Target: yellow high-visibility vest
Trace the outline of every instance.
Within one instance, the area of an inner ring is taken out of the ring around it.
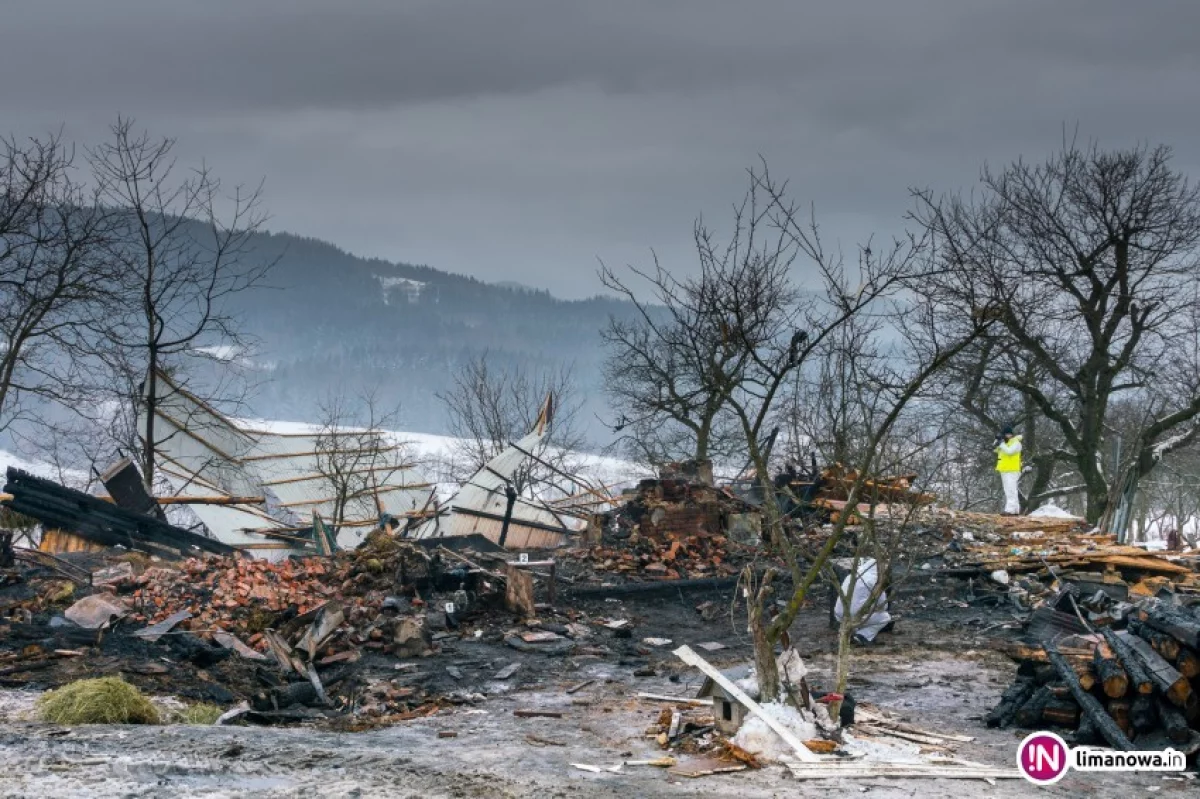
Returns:
[[[1017,435],[996,447],[997,459],[996,472],[1021,472],[1021,454],[1022,448],[1020,435]]]

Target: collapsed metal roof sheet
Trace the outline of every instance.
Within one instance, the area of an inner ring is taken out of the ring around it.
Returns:
[[[155,410],[155,437],[160,471],[167,476],[180,497],[264,496],[266,505],[192,505],[192,510],[216,538],[226,543],[251,549],[290,548],[304,543],[293,534],[310,526],[313,511],[328,520],[335,517],[339,502],[344,505],[338,536],[339,547],[356,547],[384,513],[402,518],[427,506],[434,487],[414,464],[405,462],[402,448],[380,431],[338,429],[302,434],[284,434],[243,428],[160,373],[161,395]]]
[[[478,533],[495,542],[499,542],[507,509],[506,487],[513,483],[517,472],[532,460],[539,460],[534,454],[549,432],[553,411],[553,397],[548,396],[532,432],[503,450],[474,474],[459,490],[437,515],[420,523],[410,534],[414,538],[450,537]],[[580,532],[586,525],[579,511],[567,504],[557,507],[537,499],[520,496],[514,501],[505,544],[509,548],[550,548],[562,544],[567,536]],[[566,476],[574,482],[596,492],[576,477]]]

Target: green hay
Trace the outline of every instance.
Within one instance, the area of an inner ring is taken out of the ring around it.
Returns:
[[[221,707],[206,703],[197,703],[189,705],[179,712],[173,721],[180,724],[195,725],[210,725],[215,724],[217,720],[224,712]]]
[[[159,714],[153,704],[136,688],[118,677],[79,680],[47,693],[37,700],[38,717],[47,722],[64,725],[93,724],[159,724]]]

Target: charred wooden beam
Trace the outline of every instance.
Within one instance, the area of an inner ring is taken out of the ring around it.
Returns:
[[[1126,699],[1109,699],[1106,704],[1107,713],[1120,729],[1127,738],[1131,738],[1134,734],[1134,727],[1131,717],[1131,702]]]
[[[1128,626],[1129,631],[1149,643],[1153,649],[1167,661],[1174,661],[1178,656],[1180,649],[1180,643],[1173,637],[1154,628],[1140,622],[1135,619],[1131,619]]]
[[[1043,711],[1043,721],[1046,723],[1074,729],[1079,725],[1081,712],[1077,703],[1072,699],[1063,699],[1055,698],[1047,703]]]
[[[1005,690],[999,703],[985,716],[985,723],[990,728],[1003,728],[1012,722],[1017,712],[1026,701],[1031,697],[1037,686],[1032,679],[1019,678]]]
[[[1183,676],[1189,679],[1193,679],[1200,675],[1200,655],[1193,649],[1186,647],[1181,647],[1180,652],[1175,662],[1176,667]]]
[[[1122,640],[1128,644],[1157,688],[1177,707],[1186,707],[1192,694],[1190,683],[1169,663],[1153,650],[1149,643],[1137,636],[1132,635],[1126,631],[1115,633]]]
[[[90,495],[9,467],[4,491],[14,496],[7,504],[15,511],[38,520],[48,529],[60,529],[105,546],[120,546],[160,554],[165,550],[190,555],[208,552],[219,554],[233,554],[235,550],[222,542],[170,525],[152,516],[134,512]]]
[[[1139,610],[1137,614],[1138,620],[1155,629],[1174,637],[1178,641],[1194,649],[1200,649],[1200,620],[1178,609],[1159,603],[1159,604]]]
[[[1052,691],[1046,686],[1041,686],[1036,689],[1029,698],[1017,711],[1014,718],[1017,725],[1024,728],[1036,728],[1041,724],[1046,706],[1054,699]]]
[[[1163,728],[1172,742],[1179,743],[1186,743],[1190,738],[1191,734],[1188,723],[1183,713],[1176,707],[1160,699],[1157,703],[1158,714]]]
[[[1130,719],[1135,731],[1142,734],[1157,729],[1159,717],[1156,701],[1150,695],[1138,694],[1131,700],[1130,713]]]
[[[1126,642],[1116,635],[1113,630],[1106,628],[1101,631],[1104,637],[1122,666],[1129,680],[1132,689],[1135,693],[1147,695],[1153,691],[1154,683],[1138,658]]]
[[[1050,661],[1057,669],[1062,679],[1071,689],[1072,693],[1082,712],[1089,717],[1100,734],[1110,745],[1119,750],[1128,751],[1133,749],[1133,744],[1096,698],[1081,686],[1079,679],[1071,665],[1057,650],[1048,647],[1046,654]]]

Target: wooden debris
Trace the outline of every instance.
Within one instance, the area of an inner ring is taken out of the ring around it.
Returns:
[[[590,679],[569,687],[566,691],[567,694],[574,694],[583,689],[595,683],[595,679]]]
[[[1096,699],[1083,688],[1073,668],[1057,650],[1047,647],[1047,656],[1058,672],[1062,681],[1071,688],[1072,694],[1083,712],[1089,716],[1099,733],[1115,748],[1125,751],[1133,750],[1133,745]]]
[[[1097,642],[1094,656],[1095,668],[1100,684],[1105,695],[1111,698],[1123,697],[1128,689],[1128,678],[1109,643],[1102,641]]]
[[[1115,633],[1121,640],[1128,644],[1157,688],[1174,704],[1181,707],[1185,706],[1192,692],[1188,681],[1172,666],[1156,652],[1152,648],[1146,641],[1125,631]]]
[[[711,701],[699,700],[693,697],[686,697],[665,695],[641,692],[637,694],[637,698],[644,700],[656,702],[671,702],[684,704],[696,707],[711,707]]]
[[[672,768],[667,772],[671,775],[689,778],[696,778],[743,771],[747,770],[748,766],[740,763],[732,764],[713,758],[705,758],[688,761]]]
[[[533,589],[533,575],[528,571],[509,564],[505,571],[506,581],[505,605],[508,610],[524,618],[531,618],[536,616],[536,612]]]
[[[559,719],[563,717],[562,713],[558,711],[526,710],[519,709],[512,712],[514,716],[520,718],[546,718]]]
[[[1117,635],[1115,631],[1107,628],[1101,631],[1105,640],[1111,647],[1115,656],[1121,664],[1135,692],[1141,694],[1149,694],[1153,691],[1154,685],[1153,681],[1134,651],[1127,642]]]

